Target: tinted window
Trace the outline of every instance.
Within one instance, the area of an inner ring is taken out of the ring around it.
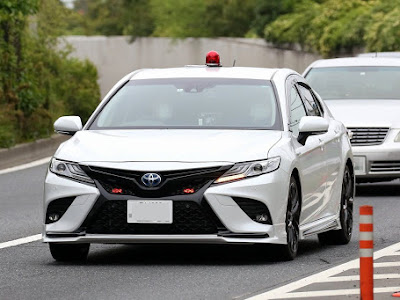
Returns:
[[[307,114],[310,116],[321,116],[321,114],[318,106],[314,98],[314,97],[309,89],[301,85],[298,85],[299,90],[302,95],[304,100],[304,104],[307,111]]]
[[[400,67],[330,67],[328,68],[313,68],[306,76],[308,81],[315,90],[324,100],[335,99],[400,99]]]
[[[298,136],[300,119],[304,116],[306,116],[306,112],[299,94],[296,88],[293,86],[291,89],[290,94],[290,98],[291,102],[290,107],[290,128],[292,132],[295,136]]]
[[[275,129],[280,128],[279,116],[274,91],[270,82],[265,80],[233,79],[199,78],[175,78],[171,79],[143,80],[133,80],[120,89],[106,105],[96,118],[90,129],[111,129],[144,128],[152,127],[159,128],[258,128]]]

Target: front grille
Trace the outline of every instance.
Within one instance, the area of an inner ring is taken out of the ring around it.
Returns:
[[[155,188],[148,188],[142,184],[141,177],[148,172],[93,167],[89,167],[81,166],[90,177],[98,182],[108,193],[112,193],[112,189],[118,189],[120,194],[148,198],[156,198],[180,195],[184,195],[186,190],[190,190],[195,193],[208,184],[210,184],[224,173],[230,167],[219,167],[161,172],[156,172],[162,177],[162,182],[160,186]]]
[[[373,173],[378,173],[383,172],[381,173],[394,172],[400,172],[400,161],[372,161],[371,163],[370,172]]]
[[[173,224],[145,224],[127,223],[127,200],[114,200],[112,201],[106,201],[97,211],[87,225],[86,232],[96,234],[214,234],[218,232],[218,225],[215,221],[216,216],[209,209],[206,205],[200,206],[197,202],[191,201],[173,201]]]
[[[237,197],[233,197],[233,199],[238,205],[252,220],[260,223],[272,225],[272,221],[269,210],[265,204],[259,201],[250,199]]]
[[[390,128],[348,128],[353,134],[353,135],[350,141],[352,145],[357,146],[365,146],[378,145],[382,144],[386,136],[389,129]]]

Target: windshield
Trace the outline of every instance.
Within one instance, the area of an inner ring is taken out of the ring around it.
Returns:
[[[89,129],[119,129],[142,128],[245,128],[268,129],[279,129],[281,124],[276,102],[274,91],[270,82],[266,80],[234,79],[217,78],[173,78],[169,79],[131,80],[117,92],[96,117]]]
[[[328,68],[313,68],[306,76],[306,77],[311,86],[317,91],[324,100],[337,99],[400,99],[400,67],[330,67]]]

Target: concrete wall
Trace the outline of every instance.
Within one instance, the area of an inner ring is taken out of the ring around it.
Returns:
[[[320,57],[314,54],[293,50],[276,49],[261,39],[225,38],[192,38],[182,39],[160,38],[137,38],[134,42],[130,43],[129,37],[119,36],[114,37],[94,36],[90,37],[78,36],[69,36],[64,39],[72,45],[75,50],[72,55],[81,58],[86,58],[90,60],[97,66],[99,73],[99,81],[102,98],[106,93],[123,75],[140,68],[180,67],[189,64],[204,64],[206,53],[211,50],[219,51],[222,65],[231,66],[236,58],[236,66],[263,67],[285,67],[293,69],[301,73],[309,64]]]

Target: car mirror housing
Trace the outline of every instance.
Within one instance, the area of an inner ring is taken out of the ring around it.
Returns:
[[[81,130],[82,128],[82,122],[80,117],[78,116],[64,116],[59,118],[55,121],[54,126],[55,132],[62,134],[69,135],[74,135],[75,133],[76,132]]]
[[[301,118],[299,126],[299,135],[298,140],[303,146],[309,136],[314,135],[322,134],[327,132],[329,127],[329,123],[325,118],[317,116],[305,116]]]

